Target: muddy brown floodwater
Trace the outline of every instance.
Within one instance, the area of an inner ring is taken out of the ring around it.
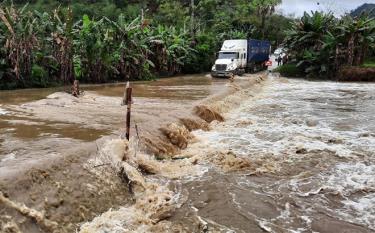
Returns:
[[[133,126],[138,125],[138,133],[133,129],[131,142],[121,139],[125,107],[120,107],[124,85],[102,85],[85,87],[85,95],[77,99],[51,89],[41,94],[37,90],[10,92],[0,92],[0,179],[0,229],[5,232],[180,232],[357,232],[375,232],[375,117],[375,84],[320,82],[286,79],[263,73],[237,78],[232,82],[202,75],[178,77],[134,84]]]
[[[43,217],[59,223],[59,232],[71,232],[79,228],[79,224],[87,221],[111,208],[117,207],[132,202],[133,198],[129,194],[127,186],[120,180],[109,183],[105,180],[99,179],[95,173],[84,168],[87,159],[96,154],[99,146],[109,138],[115,138],[122,134],[126,107],[121,106],[125,84],[83,86],[84,95],[77,99],[62,92],[64,88],[21,90],[0,92],[0,188],[5,197],[15,202],[45,213]],[[159,129],[169,124],[187,118],[194,118],[192,111],[194,106],[213,97],[219,98],[235,91],[237,85],[251,85],[255,78],[246,77],[231,84],[226,80],[214,79],[204,75],[190,75],[149,82],[133,82],[134,96],[132,130],[132,135],[136,135],[134,125],[138,126],[138,133],[148,151],[158,156],[169,156],[177,153],[182,148],[172,144]],[[52,230],[34,223],[34,218],[26,217],[15,209],[2,205],[0,211],[0,229],[3,230],[17,228],[22,232],[48,232]]]
[[[108,85],[97,85],[83,86],[85,93],[81,99],[77,99],[61,92],[64,88],[52,89],[37,89],[0,92],[0,150],[1,154],[0,177],[21,173],[20,166],[26,166],[30,163],[38,162],[45,159],[49,160],[60,155],[68,153],[64,150],[70,150],[88,142],[92,142],[106,135],[118,134],[120,129],[124,124],[125,108],[121,104],[125,84],[112,84]],[[140,132],[145,134],[156,131],[163,125],[153,118],[159,117],[165,122],[172,122],[190,112],[192,107],[198,101],[206,98],[211,95],[225,91],[225,80],[214,80],[205,76],[184,76],[165,79],[149,82],[137,82],[133,84],[135,102],[133,108],[133,113],[136,117],[132,123],[138,123]],[[153,120],[152,124],[148,124],[149,120]]]
[[[221,169],[213,168],[201,178],[183,183],[183,187],[187,189],[188,202],[174,214],[173,221],[183,223],[197,215],[210,227],[218,226],[224,232],[318,232],[322,233],[343,232],[375,232],[375,120],[373,116],[375,112],[375,84],[366,84],[323,82],[313,82],[302,80],[288,80],[281,78],[271,78],[262,92],[256,98],[244,101],[241,107],[227,114],[225,123],[215,125],[211,131],[201,131],[194,133],[200,143],[194,144],[188,149],[201,154],[211,154],[215,151],[229,152],[246,159],[256,167],[225,174]],[[197,228],[191,227],[191,231],[196,232]]]

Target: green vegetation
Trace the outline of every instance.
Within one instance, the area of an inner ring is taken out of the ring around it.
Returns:
[[[43,0],[26,1],[22,0],[14,1],[14,5],[6,1],[0,4],[0,89],[6,89],[28,87],[45,87],[53,85],[70,84],[75,78],[85,82],[97,83],[130,80],[146,80],[183,73],[195,73],[209,71],[215,59],[217,52],[224,39],[264,38],[270,40],[274,48],[284,42],[289,49],[290,55],[296,61],[295,65],[282,66],[279,70],[286,75],[335,77],[343,66],[373,66],[364,60],[375,55],[375,20],[364,13],[355,18],[349,15],[337,20],[333,15],[319,12],[307,13],[298,21],[275,14],[275,8],[282,0],[176,0],[94,0],[61,1]]]
[[[375,58],[373,58],[371,59],[366,60],[363,64],[362,67],[367,68],[375,68]]]
[[[354,18],[348,15],[339,19],[335,18],[332,14],[327,14],[320,12],[312,12],[311,14],[305,13],[303,17],[292,25],[292,28],[288,31],[288,35],[285,41],[286,46],[289,48],[289,52],[296,58],[298,67],[302,69],[307,76],[324,77],[336,77],[342,67],[361,66],[367,57],[372,53],[375,46],[375,26],[374,19],[364,13],[359,16]]]
[[[112,81],[137,80],[145,80],[167,75],[202,72],[210,69],[223,40],[237,38],[270,38],[275,47],[286,37],[284,32],[292,20],[274,14],[275,7],[281,1],[271,0],[262,0],[251,2],[244,0],[232,0],[228,1],[216,0],[182,0],[178,1],[166,0],[151,1],[147,0],[118,1],[114,0],[88,0],[66,1],[36,0],[30,1],[14,0],[14,5],[8,2],[0,3],[0,89],[27,87],[42,87],[72,83],[74,79],[96,83]],[[28,1],[30,5],[23,5]]]
[[[298,68],[296,64],[291,63],[289,64],[285,64],[275,69],[275,72],[277,72],[281,74],[282,76],[287,77],[300,77],[304,76],[304,72],[299,67]]]

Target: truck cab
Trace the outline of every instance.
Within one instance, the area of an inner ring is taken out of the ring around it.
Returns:
[[[242,75],[245,71],[247,60],[247,40],[225,40],[222,47],[218,54],[218,57],[213,66],[211,74],[214,77],[230,77],[234,75]]]

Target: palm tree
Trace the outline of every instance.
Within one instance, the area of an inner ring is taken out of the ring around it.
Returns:
[[[253,0],[252,3],[253,7],[256,9],[257,13],[261,18],[261,31],[262,37],[264,40],[265,32],[265,24],[267,17],[271,15],[275,12],[276,8],[276,6],[282,3],[282,0]]]

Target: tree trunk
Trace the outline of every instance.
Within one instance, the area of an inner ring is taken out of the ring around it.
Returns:
[[[265,26],[266,16],[263,12],[262,16],[261,25],[262,39],[266,38],[265,37]]]
[[[360,59],[359,65],[362,65],[365,61],[365,59],[367,55],[369,46],[368,43],[363,43],[362,46],[362,53]]]
[[[334,63],[335,67],[335,71],[336,73],[339,69],[339,56],[340,50],[338,45],[336,45],[335,55],[335,59]]]
[[[190,25],[191,30],[191,34],[194,40],[195,37],[195,20],[194,22],[195,18],[195,5],[194,0],[191,0],[191,27]]]
[[[353,66],[354,59],[354,55],[355,39],[354,35],[351,35],[351,36],[348,43],[348,58],[347,62],[349,66]]]
[[[357,53],[354,55],[356,55],[355,58],[354,66],[355,65],[357,66],[361,64],[361,60],[363,52],[362,46],[359,46]]]

